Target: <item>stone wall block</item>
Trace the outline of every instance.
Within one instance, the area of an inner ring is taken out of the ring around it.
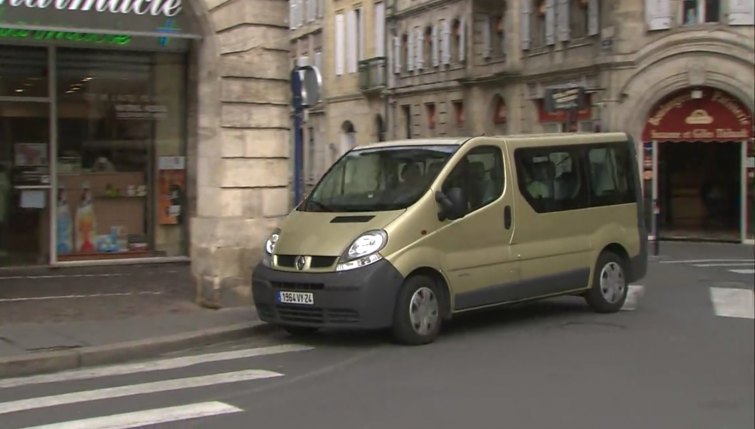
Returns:
[[[290,98],[288,91],[290,86],[287,81],[279,80],[248,78],[227,78],[223,80],[221,88],[221,101],[259,103],[275,103],[284,105],[288,103]]]
[[[289,164],[287,160],[269,159],[226,159],[222,161],[222,169],[223,175],[221,183],[223,187],[239,188],[248,187],[272,187],[287,186],[288,182],[288,176]]]
[[[290,126],[289,111],[288,106],[284,105],[256,104],[224,104],[221,109],[221,126],[233,128],[277,128],[286,129]]]

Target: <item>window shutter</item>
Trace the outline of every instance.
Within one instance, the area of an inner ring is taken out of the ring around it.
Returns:
[[[531,0],[523,0],[522,2],[521,27],[521,46],[522,50],[529,50],[531,46],[531,39],[530,35],[531,29],[531,24],[532,4]]]
[[[363,10],[359,9],[356,35],[358,43],[357,48],[358,53],[357,57],[359,61],[365,59],[365,14]]]
[[[318,4],[317,11],[317,18],[323,18],[324,14],[325,6],[325,0],[317,0]]]
[[[555,29],[556,25],[555,20],[555,0],[546,0],[545,25],[545,37],[547,45],[551,45],[555,44]]]
[[[755,25],[755,1],[751,0],[729,0],[729,19],[728,21],[730,25],[741,25],[750,26]]]
[[[315,10],[316,8],[316,0],[305,0],[307,7],[307,21],[309,22],[314,21],[316,12]]]
[[[491,42],[491,30],[492,22],[491,22],[493,18],[484,14],[482,22],[482,35],[483,41],[482,54],[483,58],[490,58],[492,49]]]
[[[347,55],[347,73],[355,73],[357,69],[358,42],[357,37],[357,28],[356,14],[355,10],[349,10],[347,13],[347,23],[346,21],[347,29],[346,35]]]
[[[416,40],[415,38],[416,44],[416,69],[421,71],[424,67],[424,34],[421,27],[415,27],[416,36]]]
[[[441,60],[442,64],[446,65],[450,64],[451,52],[450,46],[451,38],[451,25],[449,20],[443,19],[441,22]]]
[[[295,9],[296,5],[294,1],[289,2],[289,28],[294,30],[295,26]]]
[[[413,71],[415,62],[414,57],[415,53],[414,52],[415,43],[414,38],[414,32],[408,30],[407,41],[407,71]]]
[[[650,31],[668,29],[671,27],[671,9],[670,0],[645,0],[646,16],[646,22]]]
[[[588,5],[588,35],[592,36],[600,33],[600,18],[599,0],[589,0]]]
[[[466,58],[466,30],[465,19],[466,18],[462,17],[459,22],[459,61],[464,62]]]
[[[570,40],[570,0],[557,0],[557,35],[558,41],[562,42]]]
[[[437,25],[432,26],[432,67],[439,67],[440,63],[439,29]]]
[[[322,52],[318,50],[318,51],[315,52],[314,57],[314,65],[322,75],[323,72],[322,67],[323,67],[322,60]]]
[[[394,72],[396,74],[400,74],[402,65],[401,62],[401,51],[402,53],[401,38],[398,36],[394,36],[393,39],[394,52],[393,50]]]
[[[376,57],[384,57],[385,55],[385,4],[381,2],[375,4],[375,49]]]
[[[335,16],[335,22],[336,26],[335,33],[335,74],[339,76],[344,74],[345,62],[345,52],[344,15],[340,13]]]
[[[296,27],[300,27],[302,25],[303,21],[304,10],[302,2],[302,0],[296,0]]]

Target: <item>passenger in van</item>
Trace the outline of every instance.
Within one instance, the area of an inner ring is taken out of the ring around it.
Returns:
[[[555,169],[551,162],[532,163],[532,179],[527,186],[528,193],[534,198],[552,198],[552,193],[548,184],[553,182],[553,176],[550,171]]]
[[[401,170],[401,179],[403,179],[397,186],[395,190],[395,195],[398,200],[412,199],[416,198],[416,194],[424,189],[424,178],[419,163],[414,161],[410,161],[405,164]]]

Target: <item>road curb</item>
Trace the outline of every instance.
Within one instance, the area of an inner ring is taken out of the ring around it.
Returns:
[[[74,369],[91,366],[117,363],[130,360],[147,358],[169,352],[207,345],[214,343],[241,339],[267,332],[273,328],[269,325],[260,321],[249,322],[182,333],[133,341],[122,342],[99,346],[93,346],[59,351],[37,352],[7,357],[0,357],[0,378],[16,377]]]

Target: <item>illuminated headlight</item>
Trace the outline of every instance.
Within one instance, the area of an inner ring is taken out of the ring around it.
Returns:
[[[345,271],[358,268],[372,264],[382,259],[382,256],[378,252],[383,249],[387,241],[387,234],[381,230],[367,232],[360,236],[353,242],[345,253],[341,258],[337,267],[337,271]]]
[[[265,251],[263,257],[263,264],[269,267],[272,266],[272,260],[276,245],[279,238],[280,230],[276,229],[266,241],[265,246]]]

